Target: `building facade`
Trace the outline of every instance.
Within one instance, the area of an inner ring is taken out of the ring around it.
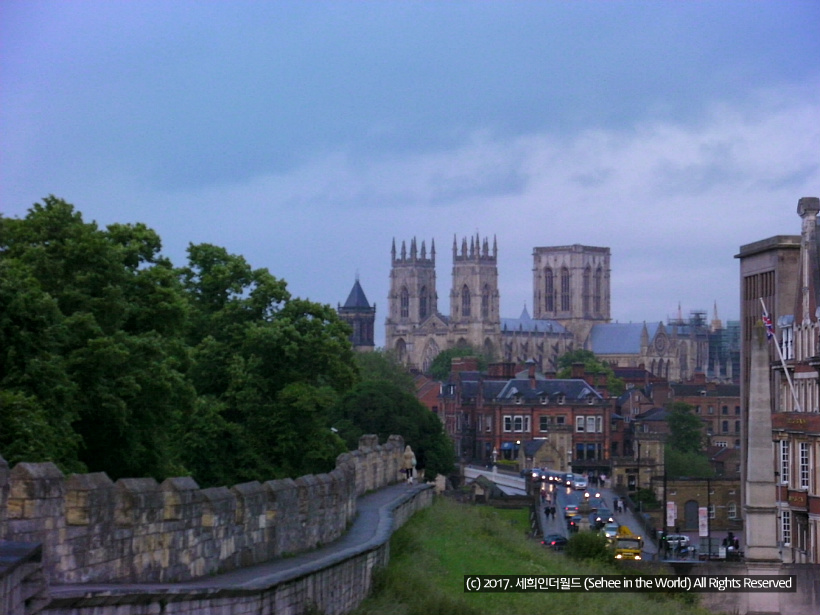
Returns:
[[[799,199],[797,212],[801,220],[800,236],[779,236],[740,247],[742,337],[745,344],[742,361],[741,403],[755,402],[749,379],[751,356],[746,348],[752,345],[752,335],[765,307],[772,324],[768,348],[770,363],[771,454],[770,471],[774,478],[777,545],[780,558],[787,563],[820,563],[820,496],[817,460],[820,453],[820,364],[818,297],[820,290],[820,271],[817,224],[820,200],[813,197]],[[750,446],[754,444],[745,434],[754,433],[754,426],[746,422],[744,436]],[[743,467],[744,474],[749,475],[760,469],[750,467],[748,460]]]
[[[355,350],[366,352],[371,351],[375,348],[374,331],[376,304],[370,305],[357,278],[344,305],[337,305],[337,312],[341,318],[351,326],[352,330],[350,340]]]

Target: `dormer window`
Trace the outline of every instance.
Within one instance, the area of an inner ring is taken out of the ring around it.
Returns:
[[[517,405],[521,405],[522,403],[522,396],[520,395],[516,395],[514,398],[514,403]]]
[[[548,403],[548,397],[545,395],[541,395],[540,397],[540,401],[541,405],[547,405]]]
[[[561,394],[559,394],[556,399],[557,404],[560,405],[564,405],[565,401],[565,395]]]

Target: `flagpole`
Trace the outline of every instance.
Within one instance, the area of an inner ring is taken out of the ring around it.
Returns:
[[[788,369],[786,365],[785,359],[781,348],[775,333],[773,323],[772,323],[766,308],[765,303],[762,297],[759,298],[763,311],[763,318],[767,331],[767,336],[770,338],[774,338],[779,357],[793,397],[796,411],[801,412],[800,404],[797,397],[796,391],[794,386]]]

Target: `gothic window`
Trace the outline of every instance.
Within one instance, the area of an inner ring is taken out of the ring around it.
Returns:
[[[488,320],[490,311],[490,294],[489,285],[485,285],[482,290],[481,305],[481,315],[483,320]]]
[[[422,320],[427,317],[428,313],[429,298],[426,286],[421,288],[419,302],[419,319]]]
[[[545,296],[545,310],[548,312],[555,312],[555,288],[553,272],[551,268],[546,268],[544,274],[545,290],[544,288]]]
[[[565,266],[561,271],[561,311],[570,311],[571,307],[570,296],[570,272]]]
[[[403,287],[400,294],[400,318],[409,318],[409,293],[406,287]]]
[[[469,288],[465,285],[462,289],[461,293],[461,297],[462,317],[471,317],[471,298]]]
[[[590,313],[591,283],[591,269],[589,266],[585,268],[583,275],[583,285],[582,308],[585,316]]]
[[[602,305],[603,281],[603,271],[599,265],[595,273],[594,279],[593,302],[593,310],[596,315],[601,315],[603,310]]]

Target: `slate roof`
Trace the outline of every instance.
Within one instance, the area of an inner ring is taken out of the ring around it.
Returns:
[[[371,307],[362,289],[358,279],[357,279],[354,284],[346,301],[343,307],[348,309],[365,308],[369,309]]]
[[[567,329],[555,320],[545,319],[534,319],[530,316],[525,306],[519,318],[501,318],[501,330],[502,334],[506,332],[522,332],[553,333],[560,334],[567,333]]]
[[[641,350],[641,340],[644,327],[646,327],[650,342],[655,336],[662,322],[654,322],[650,323],[615,323],[597,324],[592,327],[589,338],[590,350],[597,355],[616,354],[639,354]]]
[[[552,379],[536,380],[534,389],[529,379],[516,378],[505,382],[503,387],[495,397],[499,401],[510,400],[520,396],[525,401],[539,400],[543,395],[553,399],[563,395],[567,401],[585,401],[591,396],[597,400],[604,399],[597,391],[582,379]]]

